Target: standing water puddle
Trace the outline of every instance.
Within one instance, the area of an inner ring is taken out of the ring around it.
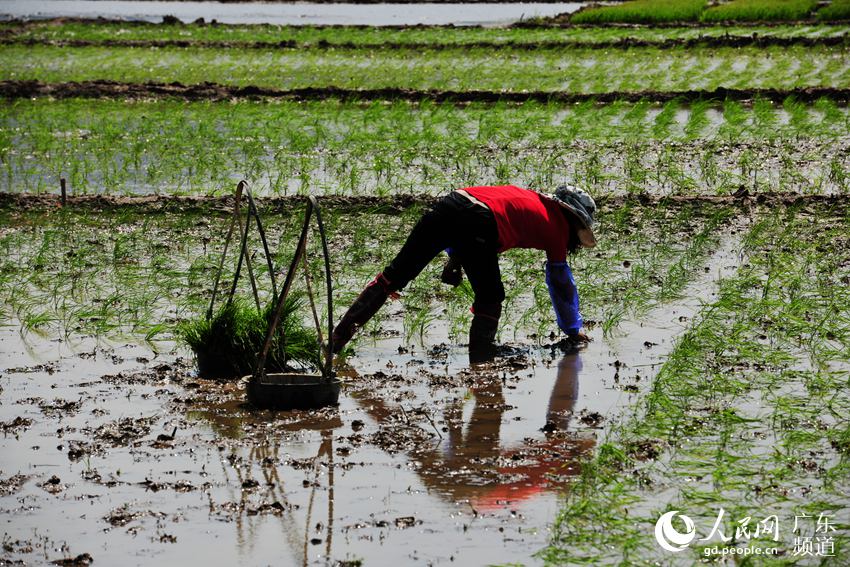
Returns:
[[[645,388],[702,302],[711,301],[717,280],[738,264],[737,239],[729,238],[706,264],[711,270],[685,290],[685,300],[650,311],[639,323],[623,323],[611,338],[594,331],[594,342],[577,354],[550,347],[523,347],[491,364],[469,366],[463,348],[435,346],[424,352],[388,338],[359,348],[346,371],[340,406],[317,412],[259,413],[244,406],[241,385],[211,383],[193,377],[189,364],[172,355],[157,357],[144,347],[76,345],[30,337],[30,348],[14,328],[0,329],[3,362],[0,420],[5,435],[0,444],[0,516],[4,524],[6,558],[32,561],[90,554],[99,564],[173,563],[246,564],[322,564],[363,558],[365,565],[533,562],[532,554],[546,545],[562,496],[579,470],[577,459],[590,453],[614,421]]]
[[[400,25],[502,25],[534,17],[551,16],[578,10],[584,3],[509,3],[435,4],[431,3],[411,4],[349,4],[343,3],[313,4],[308,2],[280,3],[250,2],[231,4],[217,2],[125,0],[0,0],[0,18],[42,19],[65,17],[122,19],[158,22],[166,15],[174,16],[186,23],[202,18],[229,24],[326,25],[364,25],[377,26]]]

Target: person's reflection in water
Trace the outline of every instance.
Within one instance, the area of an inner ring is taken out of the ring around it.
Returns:
[[[595,436],[571,434],[568,430],[578,395],[578,377],[582,366],[579,353],[566,354],[558,365],[558,372],[541,429],[547,433],[543,439],[531,440],[513,447],[500,447],[500,433],[504,412],[511,407],[506,405],[501,380],[495,376],[482,380],[470,389],[475,403],[469,422],[463,423],[463,400],[455,400],[444,409],[444,417],[449,434],[442,442],[428,446],[422,443],[410,453],[417,463],[417,470],[426,487],[453,501],[467,501],[477,510],[495,509],[517,501],[529,499],[542,492],[560,489],[573,476],[580,472],[575,462],[595,446]],[[380,422],[393,412],[379,399],[360,398],[372,406],[366,410]]]

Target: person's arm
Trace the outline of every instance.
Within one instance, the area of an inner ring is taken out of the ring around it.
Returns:
[[[559,328],[571,338],[576,339],[587,340],[587,336],[581,332],[583,319],[579,310],[579,296],[571,270],[567,262],[554,262],[548,261],[546,265],[546,281]]]

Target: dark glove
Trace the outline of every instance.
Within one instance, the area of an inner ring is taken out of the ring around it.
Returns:
[[[450,256],[441,274],[441,281],[446,284],[456,287],[462,282],[463,275],[461,263],[456,257]]]

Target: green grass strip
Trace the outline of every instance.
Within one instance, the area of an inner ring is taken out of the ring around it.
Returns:
[[[570,22],[576,24],[625,23],[639,23],[644,24],[666,22],[677,22],[696,21],[707,4],[707,0],[633,0],[609,6],[587,8],[573,14],[570,18]]]
[[[820,9],[816,14],[818,20],[825,21],[837,21],[850,19],[850,0],[832,0],[829,4]]]
[[[818,4],[817,0],[733,0],[708,9],[701,15],[701,20],[706,22],[743,21],[789,21],[805,19],[813,11]]]

